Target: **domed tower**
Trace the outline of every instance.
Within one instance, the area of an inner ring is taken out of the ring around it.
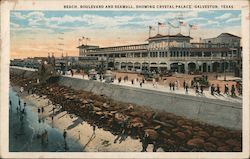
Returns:
[[[52,66],[55,67],[55,60],[54,53],[52,53],[52,60],[51,58],[52,62]]]
[[[47,57],[48,64],[51,64],[51,60],[50,53],[48,53],[48,59]]]

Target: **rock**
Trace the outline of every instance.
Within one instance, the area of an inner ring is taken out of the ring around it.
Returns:
[[[154,123],[156,123],[160,124],[165,127],[168,127],[173,128],[174,126],[170,124],[156,120],[153,120]]]
[[[236,152],[242,152],[242,148],[239,146],[237,146],[233,148],[233,151]]]
[[[115,119],[117,122],[121,122],[125,120],[126,116],[120,113],[116,113],[115,115]]]
[[[198,135],[194,135],[193,138],[193,139],[197,139],[195,138],[199,139],[204,140],[204,138]]]
[[[219,147],[220,147],[227,145],[223,142],[219,140],[217,140],[215,144]]]
[[[176,142],[175,141],[171,139],[166,139],[168,140],[165,140],[167,144],[167,145],[174,146],[176,145]]]
[[[209,142],[205,143],[204,144],[204,148],[208,151],[212,152],[217,150],[217,146]]]
[[[240,144],[237,140],[233,139],[228,139],[230,140],[227,140],[224,142],[232,146],[240,146]]]
[[[192,129],[195,131],[201,131],[202,129],[200,127],[196,126]]]
[[[144,116],[147,120],[152,119],[152,118],[155,113],[152,111],[148,111],[144,113]]]
[[[132,116],[139,116],[142,115],[138,112],[130,112],[129,115]]]
[[[173,130],[172,128],[172,132],[176,132],[180,130],[178,128],[174,128]]]
[[[207,138],[209,137],[209,134],[207,132],[203,131],[199,131],[198,134],[198,135],[202,137]]]
[[[192,123],[190,121],[186,121],[185,124],[192,127]]]
[[[154,131],[155,129],[156,131],[162,128],[161,125],[158,125],[154,127]]]
[[[151,129],[146,129],[144,130],[146,134],[148,134],[150,139],[154,140],[158,139],[159,135],[155,130]]]
[[[144,125],[141,119],[142,118],[137,117],[132,119],[131,119],[128,124],[128,128],[137,127],[143,127]]]
[[[134,106],[131,104],[129,104],[128,109],[129,110],[134,110]]]
[[[97,107],[93,107],[93,110],[96,111],[101,111],[102,109]]]
[[[105,108],[109,108],[109,104],[108,106],[107,103],[103,103],[102,107],[103,106]]]
[[[194,129],[192,127],[187,125],[183,125],[182,127],[188,130],[192,131]]]
[[[219,140],[218,139],[214,137],[210,137],[206,140],[212,143],[217,144],[215,143]]]
[[[197,147],[202,147],[204,143],[204,140],[202,139],[196,138],[194,138],[190,140],[187,142],[187,145]]]
[[[223,139],[227,137],[226,133],[225,133],[221,131],[214,131],[213,134],[214,137],[221,138]]]
[[[163,130],[160,132],[160,133],[164,135],[166,137],[170,137],[171,135],[171,134]]]
[[[192,135],[192,132],[190,130],[186,130],[184,131],[187,135],[188,136]]]
[[[82,102],[83,104],[87,104],[89,102],[87,100],[83,100]]]
[[[183,120],[178,120],[177,123],[180,127],[181,126],[185,124],[185,121]]]
[[[231,150],[229,146],[220,146],[222,147],[218,147],[217,150],[217,151],[222,152],[230,152]]]
[[[175,133],[175,134],[178,138],[183,140],[184,138],[185,140],[186,136],[183,132],[179,132]]]

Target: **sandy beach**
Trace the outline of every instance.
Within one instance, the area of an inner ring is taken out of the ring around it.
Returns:
[[[95,131],[93,127],[82,119],[72,114],[68,114],[65,110],[61,112],[57,104],[57,106],[50,104],[48,105],[49,98],[48,100],[45,96],[40,97],[36,95],[29,95],[24,93],[19,96],[27,103],[35,105],[38,107],[33,111],[37,113],[37,109],[44,107],[44,112],[38,113],[39,119],[43,119],[53,127],[58,129],[63,133],[64,129],[66,130],[68,135],[72,138],[80,143],[83,147],[82,151],[93,152],[140,152],[142,148],[142,145],[139,139],[133,139],[127,135],[124,140],[120,135],[113,135],[111,132],[103,130],[103,129],[96,126]],[[153,147],[150,143],[147,150],[148,152],[152,152]],[[157,151],[160,152],[164,152],[160,147]],[[57,107],[56,108],[53,115],[53,107]],[[19,88],[15,87],[16,91]],[[52,116],[54,117],[52,121]]]

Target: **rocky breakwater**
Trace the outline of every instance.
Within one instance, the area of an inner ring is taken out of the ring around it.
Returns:
[[[70,88],[61,86],[54,82],[42,84],[35,84],[31,87],[27,87],[27,83],[34,83],[37,81],[31,77],[29,78],[21,78],[15,74],[11,74],[11,82],[12,84],[24,87],[24,90],[32,89],[32,92],[38,95],[46,95],[53,103],[55,105],[57,104],[61,106],[61,110],[79,116],[92,125],[95,125],[111,132],[116,135],[123,134],[129,135],[133,138],[138,138],[142,139],[147,133],[147,140],[149,144],[154,143],[156,147],[160,147],[167,151],[186,152],[184,151],[203,152],[238,152],[242,151],[242,132],[233,130],[226,129],[222,127],[217,127],[191,120],[186,119],[169,113],[142,106],[135,105],[132,103],[124,103],[115,101],[103,95],[96,95],[89,92],[74,90]]]

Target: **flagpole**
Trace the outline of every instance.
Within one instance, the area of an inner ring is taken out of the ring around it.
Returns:
[[[151,30],[149,25],[149,37],[149,39],[151,35],[150,34],[151,34]]]

